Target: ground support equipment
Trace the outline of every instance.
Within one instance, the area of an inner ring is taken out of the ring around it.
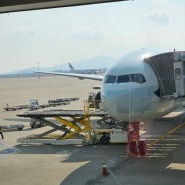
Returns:
[[[19,131],[23,130],[24,126],[23,124],[18,124],[16,125],[4,125],[2,126],[3,132],[17,131]]]
[[[115,143],[113,144],[120,143],[128,143],[127,134],[127,132],[122,129],[114,128],[105,129],[101,128],[97,128],[95,129],[91,129],[92,133],[93,141],[94,144],[98,143],[105,144],[103,145],[110,143]]]
[[[105,115],[104,111],[103,113],[97,112],[99,113],[89,113],[89,109],[87,108],[85,104],[84,110],[54,110],[40,111],[26,112],[22,114],[18,114],[17,116],[22,117],[28,117],[36,121],[34,122],[39,122],[45,125],[52,127],[52,129],[44,133],[37,135],[33,135],[23,138],[18,139],[17,141],[21,143],[28,143],[59,144],[71,144],[84,144],[92,144],[91,130],[90,117],[93,116],[103,116]],[[53,133],[57,131],[62,131],[61,134],[55,133]],[[55,120],[51,120],[51,118],[54,118]]]

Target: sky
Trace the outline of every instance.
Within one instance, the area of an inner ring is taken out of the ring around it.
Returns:
[[[171,51],[175,48],[177,50],[185,50],[185,13],[184,9],[185,5],[185,1],[181,0],[136,0],[132,1],[128,1],[72,7],[50,9],[0,14],[0,59],[1,61],[0,74],[37,66],[44,67],[49,67],[66,63],[90,59],[97,56],[106,56],[118,59],[128,52],[136,49],[147,48]]]

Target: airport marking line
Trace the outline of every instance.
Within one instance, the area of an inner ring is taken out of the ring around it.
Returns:
[[[148,145],[147,146],[146,148],[148,149],[153,146],[153,145],[157,143],[166,137],[174,132],[180,128],[185,125],[185,122],[182,123],[176,127],[165,134],[160,137],[159,138]]]
[[[185,171],[185,164],[183,163],[172,163],[165,168],[167,169],[177,170],[181,170]]]
[[[118,185],[122,185],[121,184],[118,180],[114,175],[110,169],[109,170],[109,171],[112,176],[117,183]]]
[[[20,152],[20,150],[16,149],[16,148],[2,142],[0,142],[0,158],[6,157],[11,154],[15,154]]]

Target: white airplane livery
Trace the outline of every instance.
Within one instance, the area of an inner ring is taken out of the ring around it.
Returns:
[[[166,114],[171,112],[183,104],[183,98],[185,95],[185,82],[184,78],[185,68],[185,52],[181,51],[167,52],[151,51],[144,49],[143,49],[129,53],[110,66],[107,70],[104,76],[81,74],[64,73],[46,72],[37,72],[39,73],[43,73],[76,77],[83,79],[102,80],[101,95],[101,99],[104,110],[114,119],[129,123],[155,119],[165,115]]]
[[[101,90],[102,98],[105,110],[113,117],[117,119],[122,120],[126,122],[132,122],[149,120],[161,117],[163,115],[172,111],[172,109],[175,109],[177,104],[180,104],[174,98],[164,97],[160,97],[160,89],[157,76],[152,68],[148,63],[144,61],[146,57],[153,56],[160,53],[155,51],[152,52],[144,50],[140,50],[129,54],[125,56],[119,60],[108,69],[103,80],[102,91]]]
[[[96,68],[92,69],[94,68],[88,69],[77,69],[77,70],[73,67],[71,63],[68,63],[70,70],[70,72],[80,74],[97,74],[102,75],[106,70],[106,68],[100,69],[94,69]]]

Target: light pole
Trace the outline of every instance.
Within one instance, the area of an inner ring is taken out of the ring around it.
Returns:
[[[39,70],[39,66],[40,62],[37,62],[38,66],[38,72]],[[39,80],[40,78],[40,72],[39,74]]]

